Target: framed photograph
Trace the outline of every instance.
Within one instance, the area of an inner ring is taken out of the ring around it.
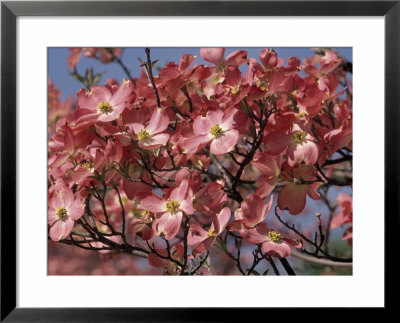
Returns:
[[[393,266],[394,240],[398,232],[399,131],[399,29],[400,4],[396,1],[208,1],[37,2],[4,1],[1,7],[1,33],[1,320],[7,322],[33,321],[74,322],[97,320],[106,322],[141,321],[234,321],[237,311],[252,310],[259,316],[271,308],[331,307],[360,307],[391,308],[386,284]]]

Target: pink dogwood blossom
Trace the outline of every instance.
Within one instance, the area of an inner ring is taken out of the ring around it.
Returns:
[[[61,240],[67,237],[71,232],[74,226],[75,221],[79,219],[83,214],[83,203],[80,199],[75,200],[73,195],[71,191],[67,188],[62,188],[58,190],[55,190],[49,200],[48,215],[48,222],[50,226],[50,236],[52,240],[57,241]]]

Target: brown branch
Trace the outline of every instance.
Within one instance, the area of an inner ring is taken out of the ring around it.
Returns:
[[[146,48],[145,50],[147,58],[147,70],[150,82],[151,82],[155,96],[156,96],[157,106],[160,107],[161,107],[160,99],[158,91],[156,86],[155,83],[152,70],[152,62],[150,56],[150,48]]]
[[[278,205],[275,208],[275,214],[279,221],[281,223],[287,228],[295,233],[304,240],[310,244],[315,248],[315,252],[310,252],[305,249],[301,249],[302,252],[315,256],[317,258],[324,258],[329,259],[333,261],[340,262],[352,262],[352,258],[340,258],[333,256],[330,255],[314,242],[305,236],[295,228],[295,225],[290,225],[286,222],[282,220],[282,219],[277,212]],[[324,256],[322,256],[317,253],[320,253]]]

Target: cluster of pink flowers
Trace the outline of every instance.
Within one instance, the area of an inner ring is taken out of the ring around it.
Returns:
[[[286,258],[293,248],[301,248],[301,244],[294,235],[284,236],[284,230],[268,220],[274,203],[282,210],[288,210],[292,216],[305,210],[307,198],[320,199],[318,188],[322,185],[341,185],[333,175],[335,168],[333,161],[343,149],[352,151],[352,127],[351,88],[341,85],[346,74],[341,67],[342,60],[332,50],[302,62],[296,57],[288,58],[286,64],[273,50],[263,49],[257,59],[248,57],[246,51],[238,50],[226,56],[223,48],[202,48],[200,54],[209,65],[196,65],[196,56],[184,54],[179,63],[171,62],[159,70],[158,75],[149,77],[149,64],[138,79],[107,80],[105,85],[97,85],[77,92],[76,109],[53,117],[56,128],[48,144],[48,164],[49,200],[48,218],[50,239],[57,241],[63,240],[109,252],[114,243],[130,250],[140,248],[147,254],[149,265],[165,269],[168,274],[178,274],[187,268],[188,259],[199,259],[216,244],[221,247],[229,237],[259,247],[264,256]],[[71,68],[77,64],[81,55],[96,57],[106,64],[121,53],[119,49],[73,48],[68,59]],[[342,194],[337,198],[342,212],[333,219],[332,228],[351,222],[352,197]]]
[[[121,54],[121,48],[69,48],[71,54],[67,57],[68,66],[71,70],[77,65],[81,58],[82,52],[85,57],[97,59],[104,64],[109,63],[113,61],[115,57],[119,57]]]
[[[68,98],[64,103],[60,99],[62,93],[56,87],[54,83],[50,80],[48,80],[48,133],[54,132],[56,122],[60,119],[68,115],[72,110],[72,106],[74,101],[73,97]]]

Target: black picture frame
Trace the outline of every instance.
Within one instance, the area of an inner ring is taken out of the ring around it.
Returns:
[[[49,1],[43,2],[5,1],[1,3],[1,322],[133,322],[151,322],[172,321],[176,322],[203,321],[235,321],[241,309],[218,308],[211,310],[185,308],[80,308],[16,308],[16,184],[16,136],[17,132],[16,113],[16,19],[20,16],[384,16],[385,22],[385,182],[385,308],[389,309],[394,305],[389,296],[390,289],[398,283],[398,273],[391,272],[395,260],[388,256],[397,254],[395,240],[399,233],[399,226],[400,134],[398,125],[400,112],[400,1],[379,1],[143,1],[61,2]],[[265,309],[252,309],[252,315],[265,315]],[[373,255],[371,255],[371,265],[373,265]]]

